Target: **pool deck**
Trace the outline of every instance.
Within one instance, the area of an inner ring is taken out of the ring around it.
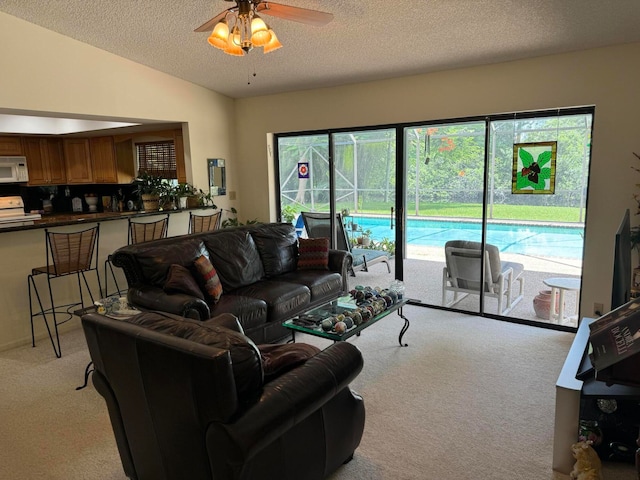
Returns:
[[[543,323],[555,323],[537,317],[533,308],[533,298],[541,291],[550,289],[543,282],[546,278],[557,277],[581,278],[581,260],[547,257],[530,257],[522,255],[501,253],[501,260],[518,262],[524,265],[525,292],[524,297],[509,314],[509,317]],[[444,251],[441,247],[421,247],[409,246],[404,271],[406,294],[409,298],[416,299],[427,305],[441,305],[442,282],[442,270],[445,264]],[[349,284],[351,289],[357,284],[387,287],[394,278],[394,267],[395,259],[391,260],[392,273],[388,273],[384,265],[380,264],[372,266],[369,272],[357,272],[355,277],[350,277]],[[473,295],[459,303],[456,308],[473,312],[478,310],[478,296]],[[565,312],[575,312],[577,297],[575,293],[567,293],[565,300]],[[497,299],[486,298],[485,308],[488,313],[496,314]],[[571,327],[577,326],[577,316],[563,324]]]

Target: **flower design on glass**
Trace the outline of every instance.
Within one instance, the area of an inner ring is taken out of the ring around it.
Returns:
[[[545,180],[551,179],[551,168],[547,165],[552,157],[552,151],[543,151],[535,161],[533,155],[524,148],[520,148],[518,153],[523,166],[517,177],[517,183],[516,188],[521,189],[528,187],[532,187],[537,190],[541,190],[545,189]]]

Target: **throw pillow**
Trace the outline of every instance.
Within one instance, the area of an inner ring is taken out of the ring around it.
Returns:
[[[263,263],[265,275],[268,277],[273,277],[296,270],[297,250],[297,236],[292,224],[265,224],[257,227],[250,232],[253,238]]]
[[[287,344],[269,344],[257,345],[260,352],[264,374],[264,379],[265,383],[302,364],[315,355],[320,352],[320,349],[312,345],[301,343],[291,343]]]
[[[223,292],[222,285],[215,269],[208,258],[202,255],[194,261],[194,266],[198,274],[207,303],[216,304],[219,300]]]
[[[172,264],[169,269],[169,273],[163,287],[164,291],[169,294],[176,293],[182,293],[196,297],[204,300],[204,296],[201,289],[189,270],[184,266],[176,264]]]
[[[300,270],[319,269],[328,270],[328,266],[329,238],[307,238],[309,239],[300,238],[298,250],[299,254],[298,258],[297,267]]]

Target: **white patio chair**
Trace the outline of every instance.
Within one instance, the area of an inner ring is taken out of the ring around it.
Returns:
[[[481,295],[481,268],[482,250],[481,243],[477,242],[458,240],[452,240],[445,244],[446,265],[443,269],[442,305],[448,307],[455,305],[468,295]],[[507,315],[523,297],[524,289],[523,265],[517,262],[501,262],[498,247],[486,243],[484,258],[485,272],[485,282],[484,295],[498,299],[498,314]],[[454,292],[452,301],[447,301],[447,292]],[[515,281],[519,282],[519,291],[515,295],[514,286]]]

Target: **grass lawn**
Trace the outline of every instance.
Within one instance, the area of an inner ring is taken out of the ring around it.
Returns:
[[[537,206],[519,205],[493,204],[493,214],[488,218],[503,220],[543,221],[556,222],[585,222],[580,219],[580,209],[576,207]],[[482,204],[466,204],[445,203],[441,204],[422,204],[418,216],[441,217],[482,218]],[[390,205],[372,203],[367,201],[357,213],[390,214]],[[406,207],[408,216],[415,216],[415,207],[411,204]],[[337,205],[338,211],[346,206]]]

